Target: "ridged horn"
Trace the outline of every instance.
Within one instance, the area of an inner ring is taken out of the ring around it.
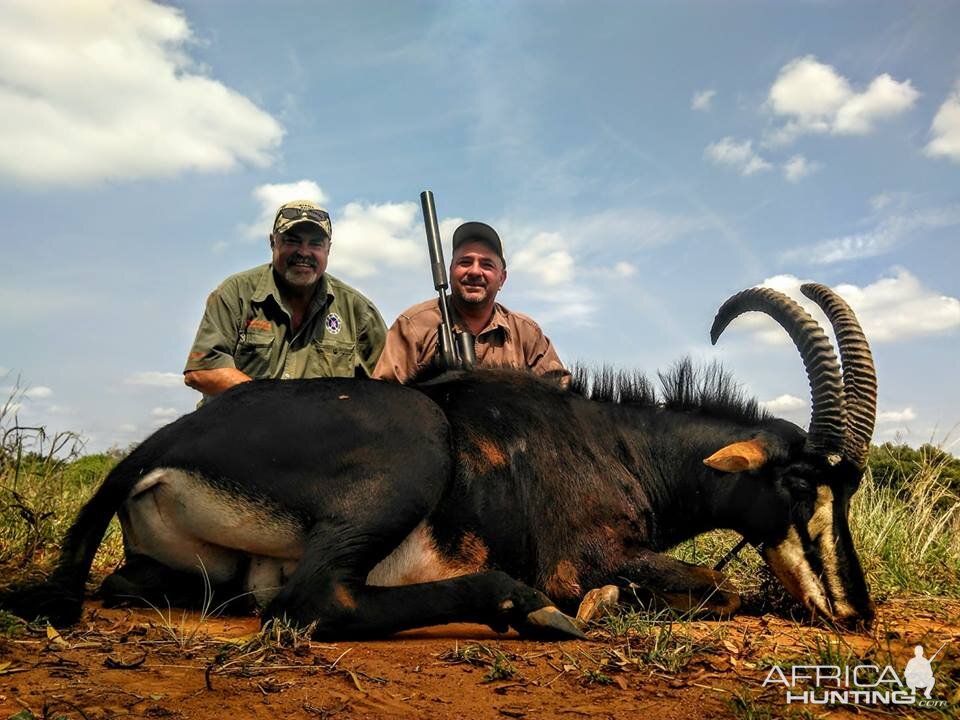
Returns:
[[[844,442],[844,456],[860,469],[865,466],[876,420],[877,380],[871,350],[855,314],[844,300],[829,288],[821,284],[809,283],[801,286],[801,292],[819,305],[833,326],[841,361],[847,429]]]
[[[710,333],[712,344],[716,343],[723,330],[738,316],[749,311],[763,312],[778,322],[790,336],[801,355],[810,385],[812,406],[811,419],[805,447],[811,453],[829,457],[841,454],[846,426],[843,402],[843,389],[837,357],[825,333],[816,321],[794,301],[785,295],[769,288],[751,288],[736,294],[723,303],[716,315]]]

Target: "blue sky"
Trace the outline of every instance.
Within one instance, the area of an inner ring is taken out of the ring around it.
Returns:
[[[960,334],[960,6],[955,3],[795,2],[190,2],[162,4],[140,0],[37,3],[13,0],[0,6],[0,104],[4,141],[0,150],[0,224],[4,263],[0,278],[0,385],[7,396],[19,380],[22,391],[6,409],[22,423],[81,431],[90,450],[127,445],[193,407],[198,397],[179,377],[208,293],[226,276],[268,260],[268,215],[284,200],[306,195],[324,201],[333,215],[334,241],[329,270],[373,298],[388,324],[406,307],[433,295],[417,194],[434,190],[444,239],[462,219],[486,220],[501,232],[510,269],[501,301],[540,320],[564,359],[657,371],[685,354],[721,361],[750,392],[776,412],[805,426],[809,411],[807,383],[798,354],[769,319],[744,316],[711,348],[707,334],[716,308],[734,291],[761,284],[797,296],[800,282],[819,281],[839,289],[859,314],[873,347],[881,386],[876,441],[941,442],[957,451],[960,393],[956,367]]]

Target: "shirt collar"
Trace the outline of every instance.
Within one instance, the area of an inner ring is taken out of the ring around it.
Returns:
[[[479,334],[483,335],[500,329],[505,335],[510,336],[508,317],[507,316],[508,310],[498,303],[495,303],[493,315],[487,324]],[[463,332],[464,328],[455,309],[451,303],[452,320],[454,324],[454,329],[458,332]]]

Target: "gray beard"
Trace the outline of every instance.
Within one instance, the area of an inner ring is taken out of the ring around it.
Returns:
[[[457,298],[462,302],[469,305],[480,305],[486,302],[489,298],[489,288],[484,288],[483,296],[467,296],[461,292],[456,293]]]
[[[285,282],[292,287],[303,288],[314,285],[317,281],[316,279],[306,280],[305,277],[298,273],[296,268],[288,267],[284,272],[282,276]],[[311,270],[316,271],[316,268],[310,267]]]

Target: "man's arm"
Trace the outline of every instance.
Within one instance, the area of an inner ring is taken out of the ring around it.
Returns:
[[[227,287],[229,281],[208,296],[204,314],[199,327],[184,370],[184,383],[208,397],[218,395],[234,385],[253,379],[236,368],[233,354],[239,335],[240,325],[242,321],[242,306],[235,288]]]
[[[547,377],[557,382],[564,388],[568,387],[572,379],[572,375],[563,365],[552,343],[539,326],[534,323],[535,331],[526,347],[524,348],[528,367],[536,374]]]
[[[387,334],[387,328],[378,310],[371,303],[365,312],[358,329],[357,342],[357,352],[361,367],[368,377],[375,377],[375,369],[383,351]]]
[[[422,338],[410,318],[401,314],[387,332],[385,345],[373,374],[374,379],[386,380],[402,384],[406,382],[418,372],[429,358],[421,358],[421,353],[425,345]],[[434,335],[431,347],[435,347],[436,339]],[[426,342],[431,341],[427,337]]]
[[[202,393],[206,396],[213,396],[218,395],[235,385],[252,380],[252,378],[236,368],[218,368],[220,369],[184,371],[184,381],[186,385]]]

